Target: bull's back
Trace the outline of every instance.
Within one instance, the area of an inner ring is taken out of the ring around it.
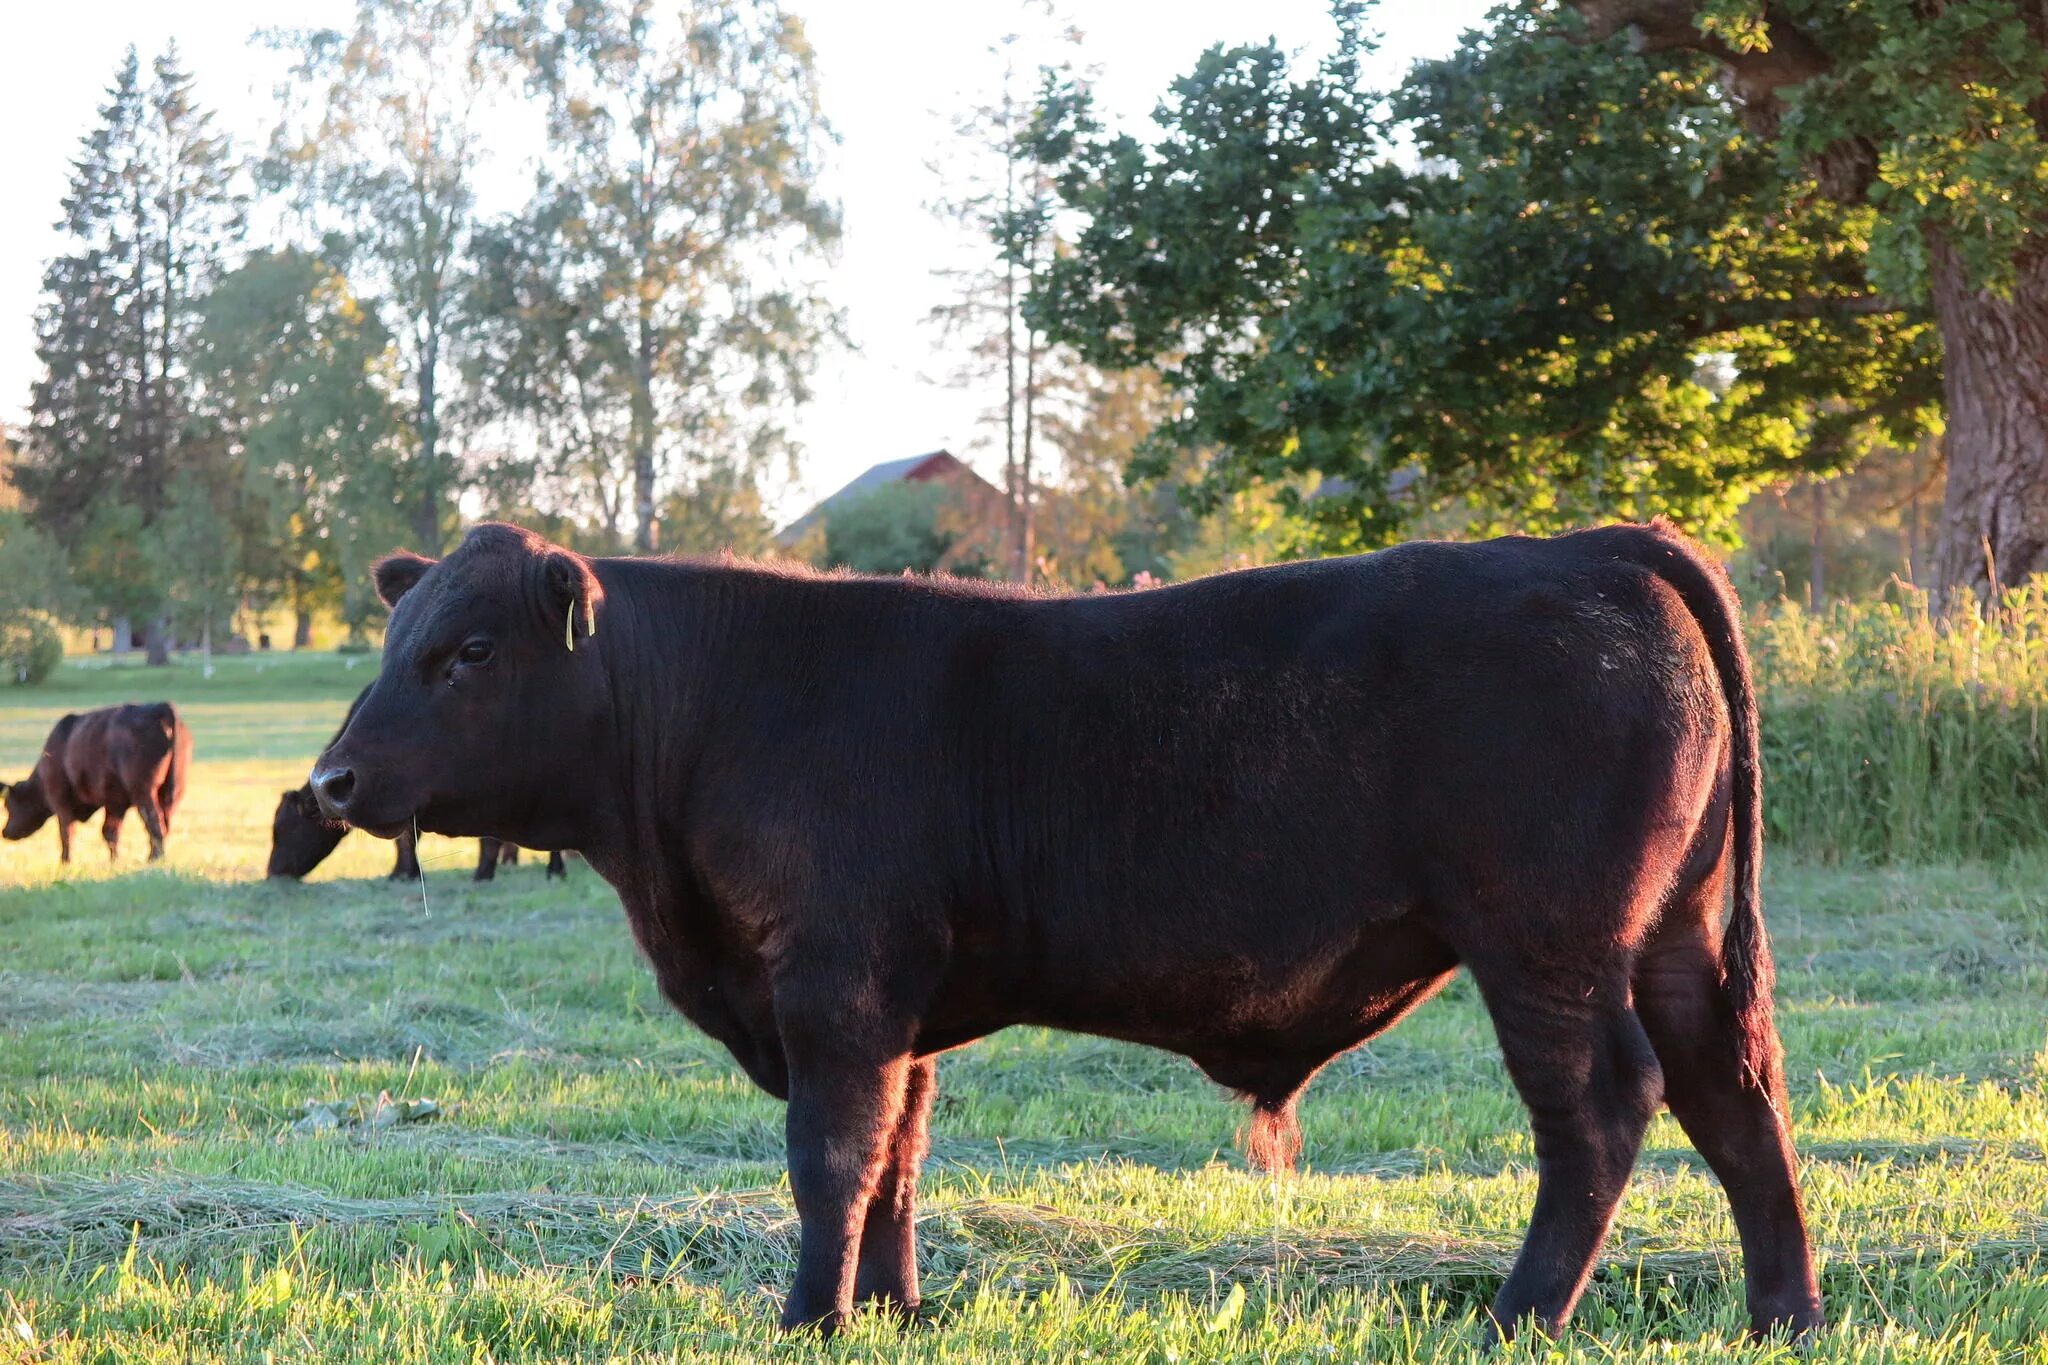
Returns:
[[[1713,676],[1702,645],[1649,573],[1570,540],[1411,546],[1378,555],[1234,574],[1157,592],[1032,604],[970,696],[957,697],[965,837],[988,875],[973,911],[1001,923],[988,956],[1029,965],[1028,994],[1090,1000],[1151,974],[1160,988],[1196,975],[1243,996],[1279,996],[1391,929],[1441,918],[1447,900],[1488,894],[1488,880],[1610,847],[1621,856],[1644,835],[1642,810],[1685,782],[1686,754],[1714,752]]]
[[[118,796],[127,805],[141,804],[145,796],[163,802],[167,783],[171,787],[170,798],[174,803],[180,775],[176,761],[181,753],[189,760],[191,736],[171,703],[122,704],[89,712],[77,718],[65,742],[64,764],[73,786],[101,805]]]

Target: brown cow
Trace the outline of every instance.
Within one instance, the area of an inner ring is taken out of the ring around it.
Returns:
[[[58,823],[61,861],[70,862],[72,826],[104,808],[103,835],[110,859],[117,857],[120,828],[128,809],[135,808],[150,838],[150,860],[159,860],[191,766],[192,734],[169,702],[124,705],[64,716],[52,730],[29,777],[13,785],[1,784],[6,814],[3,836],[10,840],[26,839],[54,815]]]

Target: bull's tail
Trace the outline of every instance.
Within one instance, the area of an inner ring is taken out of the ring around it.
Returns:
[[[1734,898],[1721,952],[1722,985],[1736,1018],[1744,1079],[1777,1101],[1782,1087],[1782,1053],[1774,1023],[1775,968],[1762,911],[1760,886],[1763,854],[1762,791],[1758,709],[1735,590],[1718,563],[1675,527],[1661,520],[1648,527],[1628,528],[1627,557],[1654,572],[1681,597],[1706,640],[1720,682],[1731,725],[1732,800]]]
[[[175,810],[182,798],[189,775],[193,747],[191,733],[171,703],[165,702],[157,705],[170,745],[170,759],[157,795],[164,832],[169,834]]]

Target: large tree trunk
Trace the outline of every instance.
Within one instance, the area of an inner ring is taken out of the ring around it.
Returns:
[[[310,649],[312,641],[312,628],[313,622],[312,613],[304,605],[295,609],[294,618],[293,649],[297,651]]]
[[[147,666],[169,666],[169,623],[165,617],[153,616],[146,621],[144,629],[144,641]]]
[[[422,358],[420,374],[420,406],[417,422],[421,483],[411,515],[411,530],[419,552],[437,556],[441,548],[440,432],[438,419],[437,364],[434,346],[431,342]]]
[[[1942,239],[1930,236],[1934,308],[1944,347],[1947,482],[1934,568],[1938,591],[1985,593],[2048,570],[2048,249],[2019,262],[2019,284],[2009,301],[1970,287],[1960,263]]]

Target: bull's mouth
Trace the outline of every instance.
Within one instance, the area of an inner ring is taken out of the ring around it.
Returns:
[[[401,819],[378,821],[352,817],[347,823],[348,827],[360,830],[380,839],[393,840],[414,830],[416,822],[415,817],[409,815]]]

